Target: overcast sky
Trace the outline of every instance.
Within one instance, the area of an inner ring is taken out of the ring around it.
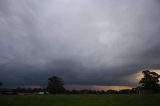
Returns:
[[[4,83],[4,85],[8,86],[31,85],[47,85],[47,78],[53,75],[57,75],[64,79],[66,84],[89,85],[125,85],[130,86],[136,84],[129,80],[124,80],[126,76],[129,76],[135,73],[139,70],[147,67],[154,68],[160,68],[160,0],[0,0],[0,81]]]

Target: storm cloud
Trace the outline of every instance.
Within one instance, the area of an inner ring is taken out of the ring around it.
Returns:
[[[46,85],[48,76],[57,75],[63,78],[66,84],[99,85],[134,85],[136,84],[126,80],[121,80],[125,77],[135,73],[139,70],[146,67],[159,68],[160,58],[160,2],[157,0],[119,0],[121,1],[113,0],[41,0],[1,0],[0,3],[0,81],[7,85]]]

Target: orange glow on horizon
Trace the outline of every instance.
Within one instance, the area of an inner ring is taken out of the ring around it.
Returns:
[[[96,90],[117,90],[128,89],[132,89],[134,87],[128,86],[94,86]]]
[[[131,89],[134,87],[130,86],[112,86],[98,85],[66,85],[65,88],[71,90],[75,89],[76,90],[88,89],[89,90],[106,90],[104,91],[109,90],[118,90],[127,89]]]

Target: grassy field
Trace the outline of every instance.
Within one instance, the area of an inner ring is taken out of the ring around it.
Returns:
[[[160,106],[160,95],[48,95],[44,96],[36,95],[30,95],[26,96],[0,96],[0,106]]]

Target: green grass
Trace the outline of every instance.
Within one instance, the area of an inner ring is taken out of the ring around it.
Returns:
[[[0,96],[0,106],[160,106],[160,95],[45,95],[47,96],[39,95],[30,95],[26,96]]]

